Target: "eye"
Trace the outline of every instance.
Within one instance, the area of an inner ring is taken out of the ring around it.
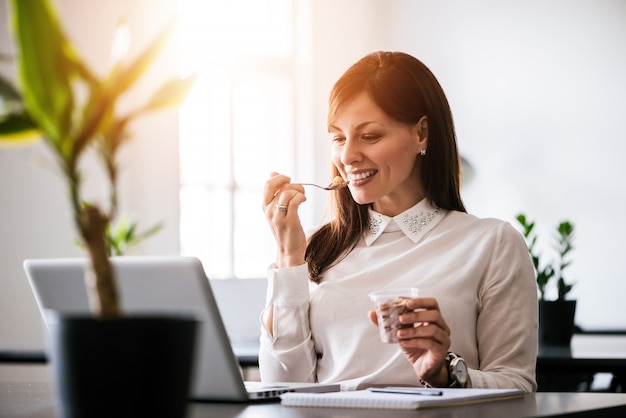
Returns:
[[[382,136],[381,134],[375,133],[370,133],[366,134],[363,134],[361,137],[364,142],[366,142],[370,143],[378,141]]]
[[[333,135],[332,138],[332,142],[335,144],[341,144],[345,142],[345,137],[341,135]]]

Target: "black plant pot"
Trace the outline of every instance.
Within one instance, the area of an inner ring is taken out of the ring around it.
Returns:
[[[189,317],[169,315],[124,316],[118,319],[100,319],[82,314],[74,315],[58,314],[48,320],[51,335],[51,354],[58,406],[61,417],[185,417],[189,395],[197,321]]]
[[[574,324],[576,305],[576,300],[559,300],[553,301],[539,300],[539,343],[544,345],[561,346],[570,346],[575,327]]]

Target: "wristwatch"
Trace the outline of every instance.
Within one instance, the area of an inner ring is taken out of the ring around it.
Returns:
[[[462,388],[467,385],[468,377],[468,371],[467,366],[463,358],[456,354],[449,351],[446,356],[446,362],[448,366],[448,386],[452,388]]]

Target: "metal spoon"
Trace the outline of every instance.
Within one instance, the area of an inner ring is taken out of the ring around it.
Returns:
[[[313,186],[321,189],[330,191],[331,190],[335,190],[340,189],[348,185],[350,181],[344,181],[340,183],[336,183],[332,182],[327,186],[326,187],[312,183],[293,183],[291,184],[296,184],[304,186]]]

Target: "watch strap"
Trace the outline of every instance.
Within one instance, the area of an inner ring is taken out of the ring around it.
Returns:
[[[460,361],[464,363],[464,359],[460,356],[453,352],[449,352],[446,354],[445,361],[448,378],[448,387],[454,388],[458,388],[465,387],[464,383],[459,382],[454,370],[456,363]],[[423,386],[427,388],[433,387],[428,383],[420,378],[419,381]]]

